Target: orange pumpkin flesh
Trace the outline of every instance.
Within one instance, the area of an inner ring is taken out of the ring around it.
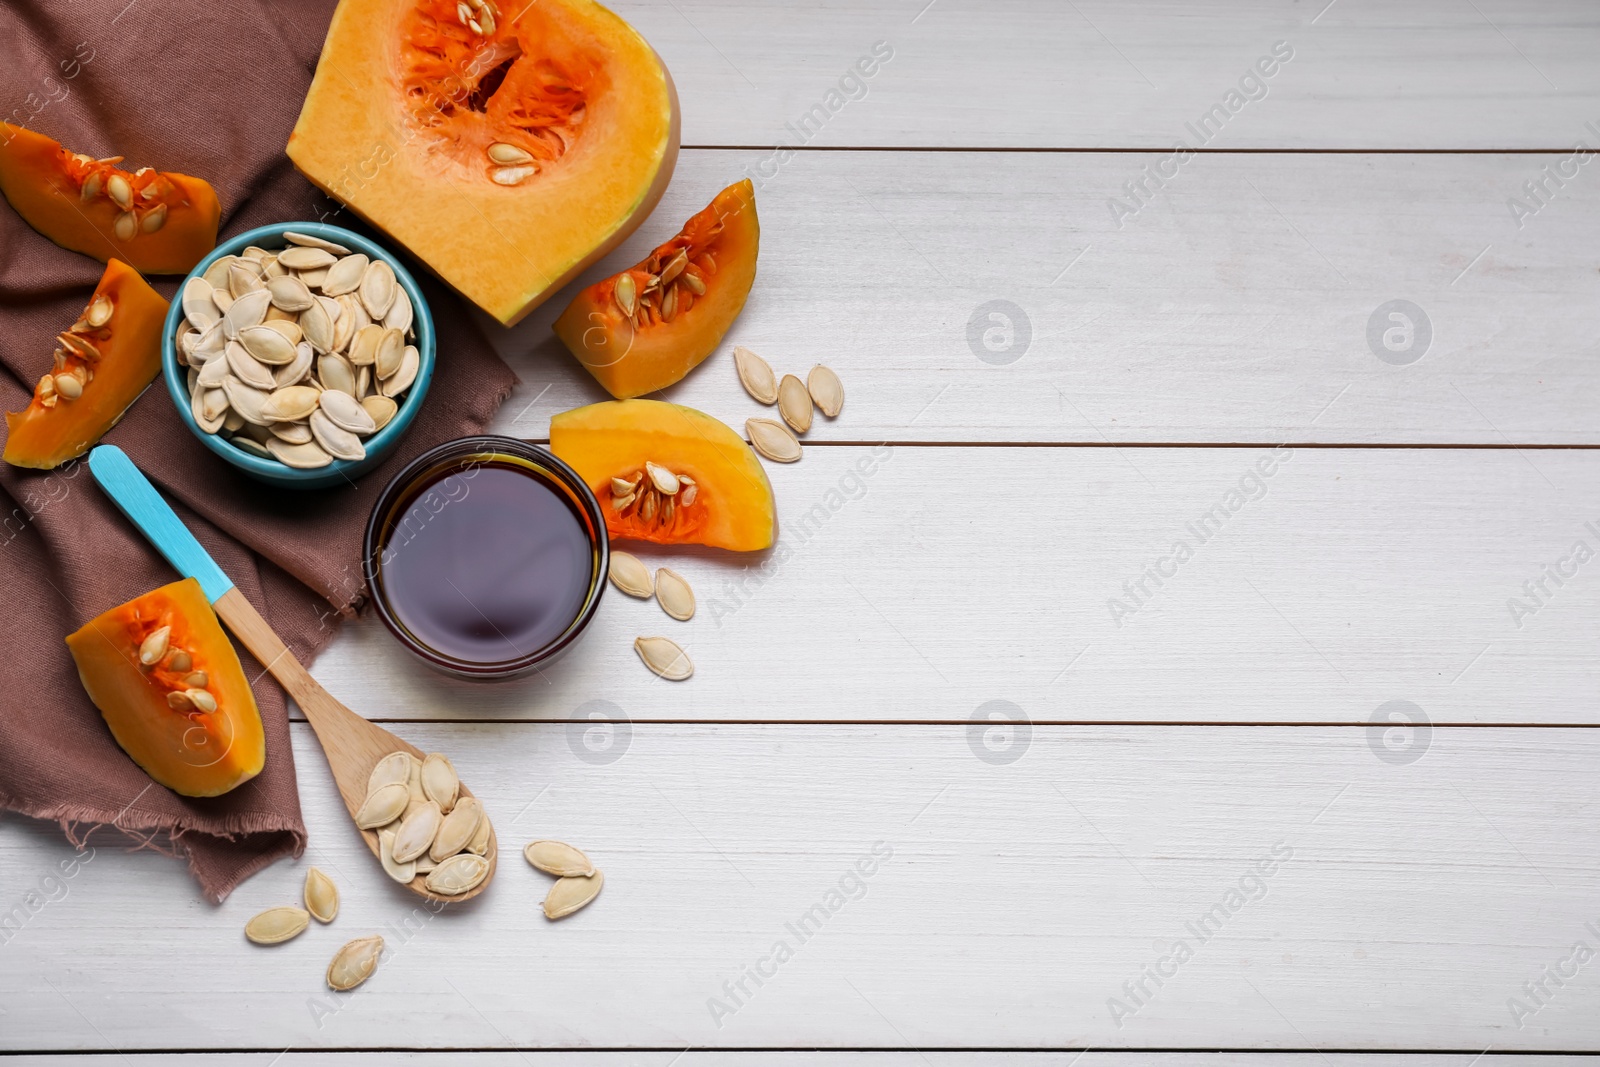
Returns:
[[[159,372],[161,332],[169,304],[126,263],[110,260],[92,299],[79,321],[59,336],[51,370],[41,378],[26,409],[8,414],[4,461],[17,466],[50,469],[89,450],[119,419]]]
[[[196,579],[187,578],[144,594],[93,619],[66,639],[86,692],[101,713],[119,746],[157,782],[180,794],[200,797],[224,794],[258,774],[265,762],[265,739],[258,708],[240,662]],[[160,656],[140,655],[154,651],[163,627],[168,631]]]
[[[131,173],[116,167],[122,156],[99,160],[64,148],[54,140],[21,127],[0,122],[0,191],[29,225],[60,246],[107,262],[115,256],[143,274],[186,274],[215,246],[221,206],[211,186],[200,178],[142,168]]]
[[[592,0],[341,0],[332,20],[317,71],[286,152],[305,177],[412,251],[453,287],[504,324],[511,325],[629,235],[657,203],[675,166],[679,139],[678,103],[672,81],[656,53],[626,22]]]
[[[554,323],[555,333],[584,366],[614,397],[631,399],[675,384],[714,351],[744,305],[755,276],[760,232],[752,183],[747,179],[722,190],[708,206],[689,219],[680,233],[630,269],[585,288]]]
[[[635,399],[594,404],[557,415],[551,419],[550,450],[577,471],[597,496],[605,514],[609,538],[672,544],[695,543],[743,551],[761,550],[772,545],[777,522],[771,485],[755,453],[733,430],[711,416],[688,407],[656,401]],[[647,461],[690,479],[678,493],[670,511],[660,497],[655,508],[646,509],[642,493],[621,509],[611,479],[635,480],[644,472]],[[693,500],[681,503],[692,483]]]

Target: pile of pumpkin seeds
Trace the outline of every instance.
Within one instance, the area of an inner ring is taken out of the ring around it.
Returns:
[[[246,453],[306,469],[324,467],[335,459],[360,460],[367,454],[363,441],[390,422],[420,369],[420,352],[414,345],[414,308],[390,264],[315,236],[284,231],[285,247],[275,252],[252,245],[236,256],[225,256],[186,282],[180,295],[184,316],[176,335],[178,354],[187,366],[193,417],[206,433],[221,434]]]
[[[461,794],[459,779],[449,759],[436,752],[419,761],[408,752],[398,751],[381,758],[370,775],[368,793],[355,818],[359,829],[376,831],[380,844],[380,860],[387,875],[405,885],[421,875],[428,891],[443,896],[461,895],[479,886],[491,870],[494,838],[490,821],[478,800]]]
[[[752,398],[765,405],[776,404],[783,422],[760,417],[747,420],[746,429],[751,445],[759,454],[775,462],[790,463],[801,459],[802,451],[798,438],[811,429],[814,407],[831,419],[841,412],[844,401],[843,385],[834,370],[820,364],[813,367],[804,383],[795,375],[787,374],[779,381],[769,363],[748,348],[737,346],[734,350],[735,367],[741,384]]]
[[[558,841],[538,839],[525,847],[524,855],[529,864],[540,871],[555,876],[557,880],[547,894],[543,907],[546,918],[553,921],[563,918],[583,908],[597,897],[604,885],[604,875],[581,850]]]

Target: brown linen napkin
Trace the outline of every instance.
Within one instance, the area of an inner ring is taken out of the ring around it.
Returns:
[[[119,750],[79,683],[63,637],[97,613],[178,577],[98,490],[82,462],[49,473],[0,466],[0,635],[0,807],[59,822],[74,841],[96,825],[113,825],[140,844],[185,857],[206,896],[219,901],[252,872],[305,846],[283,693],[241,649],[266,724],[268,760],[260,776],[219,799],[187,799],[156,785]],[[364,228],[295,173],[283,151],[316,64],[334,0],[194,4],[173,0],[14,0],[0,9],[0,118],[35,129],[78,151],[205,177],[222,199],[224,236],[264,224],[317,219]],[[448,439],[481,431],[516,380],[472,324],[463,303],[413,264],[437,322],[440,358],[426,404],[395,456],[353,486],[309,492],[280,491],[246,479],[206,450],[179,421],[160,377],[109,435],[146,472],[217,561],[302,660],[309,661],[361,601],[360,539],[372,503],[387,478],[421,450]],[[76,320],[104,269],[100,263],[56,247],[0,204],[0,307],[4,313],[0,407],[19,411],[48,364],[55,334]],[[179,279],[148,279],[170,299]]]

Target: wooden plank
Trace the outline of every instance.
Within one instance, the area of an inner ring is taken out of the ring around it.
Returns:
[[[453,1067],[461,1062],[476,1067],[525,1067],[529,1064],[557,1063],[588,1067],[971,1067],[1274,1067],[1471,1067],[1471,1053],[1422,1053],[1158,1052],[1065,1051],[1061,1052],[831,1051],[683,1051],[661,1050],[610,1052],[520,1050],[501,1052],[471,1051],[428,1052],[391,1050],[379,1053],[339,1052],[188,1053],[182,1061],[187,1067],[360,1067],[365,1064],[405,1064],[414,1067]],[[1594,1060],[1581,1055],[1533,1055],[1518,1055],[1517,1067],[1588,1067]],[[81,1054],[32,1054],[12,1058],[17,1067],[64,1067],[83,1063]],[[118,1055],[118,1063],[162,1065],[170,1062],[169,1053]],[[1498,1061],[1485,1057],[1478,1062],[1491,1066]]]
[[[1506,203],[1560,156],[1294,155],[1206,156],[1192,159],[1133,217],[1114,218],[1108,206],[1157,156],[918,153],[804,153],[761,187],[762,253],[756,287],[718,354],[665,395],[741,426],[748,416],[770,414],[739,389],[729,353],[734,344],[750,345],[783,372],[804,374],[818,360],[838,369],[849,397],[838,420],[817,419],[816,440],[1280,443],[1597,444],[1593,413],[1600,405],[1600,366],[1593,357],[1600,316],[1593,249],[1600,245],[1600,180],[1573,162],[1577,177],[1519,227]],[[607,397],[549,332],[575,285],[510,332],[485,324],[523,380],[496,424],[504,432],[543,438],[551,414]],[[636,261],[757,158],[758,153],[686,151],[661,207],[633,238],[577,284],[586,284]],[[1398,299],[1415,305],[1394,322],[1383,309]]]
[[[1593,653],[1600,589],[1572,554],[1575,541],[1600,549],[1600,455],[1592,451],[813,447],[797,465],[768,467],[779,503],[780,545],[764,556],[628,545],[652,564],[669,563],[697,589],[698,615],[684,625],[655,606],[610,591],[578,648],[539,675],[507,684],[471,686],[445,678],[411,658],[372,617],[349,626],[312,668],[317,679],[358,713],[380,719],[581,719],[599,707],[633,719],[832,720],[965,720],[989,700],[1011,700],[1035,721],[1364,722],[1391,699],[1415,702],[1436,723],[1600,723],[1600,665]],[[667,634],[687,648],[697,672],[687,683],[664,683],[647,672],[631,650],[634,637]],[[1577,574],[1558,587],[1541,569],[1556,564]],[[1173,574],[1158,587],[1144,572],[1155,566]],[[1523,587],[1543,579],[1542,607]],[[1178,563],[1175,542],[1189,544],[1193,557]]]
[[[636,1048],[1182,1048],[1580,1050],[1600,1047],[1595,963],[1571,971],[1573,944],[1599,941],[1600,825],[1589,813],[1600,733],[1568,729],[1440,729],[1423,759],[1404,766],[1378,760],[1360,728],[1035,728],[1022,758],[1007,765],[977,759],[964,726],[639,726],[623,759],[605,765],[573,758],[560,725],[415,724],[410,739],[449,754],[485,802],[508,846],[550,835],[583,845],[609,877],[603,896],[586,911],[555,925],[538,913],[547,878],[509,865],[490,892],[458,911],[432,917],[380,873],[349,823],[305,725],[293,729],[312,848],[301,864],[281,864],[252,879],[221,908],[204,904],[177,862],[102,847],[68,879],[45,880],[70,853],[55,828],[11,819],[0,827],[0,900],[11,913],[38,892],[43,903],[8,934],[0,980],[5,1049]],[[307,861],[332,872],[344,895],[337,923],[271,949],[245,943],[239,929],[256,910],[296,899]],[[321,988],[323,969],[338,943],[381,932],[395,950],[360,992],[336,999]],[[1114,1021],[1111,1005],[1178,941],[1191,949],[1133,1013]],[[1520,1021],[1507,1005],[1548,966],[1570,976]],[[725,989],[758,962],[769,975],[734,1002]]]
[[[1236,108],[1213,143],[1228,148],[1491,149],[1562,146],[1588,134],[1582,123],[1600,118],[1600,76],[1591,60],[1600,26],[1594,7],[1575,1],[1384,4],[1381,0],[1146,2],[1087,0],[1057,5],[1014,0],[892,0],[829,6],[686,0],[667,5],[631,0],[615,5],[664,55],[683,100],[685,144],[705,145],[830,145],[985,147],[1168,147],[1215,104]],[[1239,83],[1279,40],[1293,57],[1258,82]],[[870,62],[876,42],[893,57],[881,65]],[[872,77],[846,78],[864,57]]]

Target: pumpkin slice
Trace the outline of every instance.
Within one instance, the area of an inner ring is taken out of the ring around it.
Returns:
[[[635,399],[594,404],[557,415],[551,419],[550,450],[576,470],[596,495],[605,513],[608,537],[670,544],[696,543],[742,551],[762,550],[773,544],[776,522],[774,497],[764,469],[751,448],[732,429],[711,416],[689,407],[656,401]]]
[[[221,207],[213,188],[204,180],[183,174],[158,172],[146,167],[130,172],[117,168],[122,156],[100,160],[63,148],[58,142],[24,128],[0,122],[0,191],[28,224],[58,245],[105,262],[118,257],[143,274],[185,274],[215,246]]]
[[[286,151],[305,177],[405,246],[458,291],[503,323],[511,325],[628,236],[656,205],[672,173],[680,141],[676,90],[657,54],[626,22],[592,0],[341,0],[332,20],[313,82]]]
[[[258,708],[238,657],[196,579],[188,578],[159,588],[103,613],[66,638],[83,686],[105,720],[119,746],[158,783],[182,795],[202,797],[224,794],[258,774],[265,762],[265,739]]]
[[[8,414],[4,461],[17,466],[49,469],[83,454],[110,430],[160,371],[161,332],[169,304],[128,265],[115,258],[109,262],[96,291],[78,321],[59,336],[50,371],[41,378],[26,409]]]
[[[616,398],[636,397],[673,385],[713,352],[743,307],[755,277],[760,232],[752,183],[747,179],[723,189],[707,207],[690,218],[680,233],[633,267],[584,289],[553,324],[556,334],[591,374]]]

